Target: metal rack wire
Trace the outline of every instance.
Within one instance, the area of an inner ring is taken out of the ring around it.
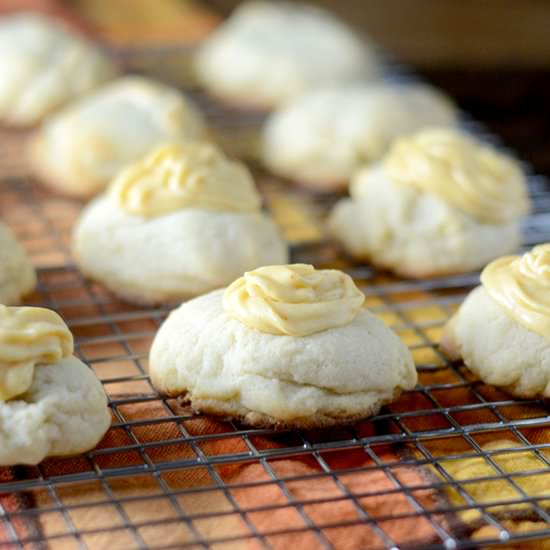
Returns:
[[[0,139],[3,174],[0,183],[0,215],[27,247],[39,269],[39,286],[29,302],[54,308],[63,315],[75,335],[77,353],[100,377],[108,394],[114,418],[110,432],[98,448],[80,457],[47,460],[38,466],[0,470],[0,526],[6,534],[0,548],[103,548],[108,545],[129,548],[287,548],[293,543],[301,547],[338,548],[458,548],[518,544],[550,537],[549,492],[528,493],[525,482],[550,473],[550,439],[543,429],[550,424],[547,404],[541,400],[518,401],[478,381],[461,365],[448,362],[437,346],[443,325],[478,279],[477,273],[417,281],[399,280],[366,266],[352,263],[322,237],[322,217],[335,198],[320,198],[290,188],[257,170],[257,176],[268,206],[293,242],[294,260],[347,269],[367,296],[367,305],[403,338],[415,357],[420,377],[418,387],[368,421],[336,430],[277,434],[264,429],[250,429],[230,421],[216,421],[194,414],[176,400],[159,397],[147,375],[147,354],[152,338],[170,308],[142,308],[119,302],[100,286],[84,279],[72,262],[68,246],[71,227],[81,206],[78,202],[53,196],[32,184],[16,150],[22,140],[10,134]],[[531,177],[530,188],[537,209],[525,223],[525,247],[550,239],[550,191],[542,178]],[[198,96],[211,122],[235,144],[237,131],[244,130],[252,143],[258,116],[228,118],[226,110]],[[504,458],[528,456],[535,467],[512,472],[502,466]],[[466,478],[452,466],[476,458],[483,466],[481,473]],[[476,492],[478,484],[500,483],[501,497],[487,501]],[[509,518],[523,519],[530,527],[519,531],[510,530]],[[499,448],[487,447],[487,441],[503,441]]]

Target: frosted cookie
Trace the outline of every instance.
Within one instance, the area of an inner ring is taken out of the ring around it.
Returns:
[[[274,173],[318,190],[335,190],[347,185],[351,176],[360,168],[379,160],[387,151],[390,144],[396,137],[410,133],[426,126],[450,126],[456,124],[456,112],[450,100],[434,89],[424,85],[414,84],[390,84],[380,83],[315,90],[305,94],[276,111],[268,119],[262,131],[262,158],[266,167]]]
[[[329,229],[351,255],[409,277],[419,277],[468,271],[480,268],[494,258],[517,249],[521,241],[520,220],[530,209],[525,179],[514,160],[456,130],[428,129],[396,141],[383,161],[359,172],[350,188],[351,199],[340,200],[329,217]]]
[[[196,411],[240,419],[248,425],[281,428],[315,428],[347,423],[376,414],[383,405],[397,399],[402,390],[410,390],[416,385],[417,375],[410,352],[392,331],[363,307],[364,297],[349,276],[337,270],[317,270],[311,265],[296,264],[283,266],[268,266],[247,273],[225,289],[218,290],[185,303],[171,313],[156,335],[150,354],[150,375],[155,386],[162,394],[184,397]]]
[[[538,245],[522,256],[506,256],[493,261],[481,273],[481,285],[472,291],[445,327],[441,348],[453,360],[463,359],[464,363],[486,383],[502,387],[511,394],[524,398],[541,397],[550,398],[550,244]]]
[[[162,146],[119,174],[106,194],[97,198],[84,210],[74,232],[73,251],[78,264],[86,275],[103,283],[116,294],[129,301],[140,303],[155,303],[182,299],[224,286],[244,271],[266,264],[288,262],[288,250],[276,226],[261,210],[261,201],[250,172],[243,164],[228,159],[215,146],[207,144],[178,144]]]
[[[88,196],[101,191],[120,170],[129,164],[136,161],[156,146],[167,141],[194,140],[203,136],[204,126],[201,115],[189,104],[184,96],[176,89],[149,79],[129,75],[108,84],[89,96],[71,105],[48,119],[32,138],[30,145],[30,162],[35,175],[45,184],[58,191],[69,195]]]
[[[116,69],[109,59],[95,46],[83,38],[69,31],[54,20],[35,13],[20,13],[15,15],[5,16],[0,19],[0,121],[11,126],[27,126],[36,124],[47,115],[73,100],[86,94],[116,75]]]
[[[15,304],[21,301],[23,297],[32,292],[36,284],[36,273],[25,251],[8,228],[0,222],[0,304]]]
[[[238,105],[269,109],[282,104],[309,89],[324,85],[346,83],[375,77],[378,72],[377,62],[365,43],[354,34],[352,30],[321,8],[309,5],[296,5],[286,2],[272,2],[256,1],[245,3],[235,11],[229,19],[209,36],[197,54],[195,66],[198,79],[211,94]]]
[[[73,355],[73,340],[72,335],[62,319],[54,312],[47,309],[31,307],[8,307],[0,305],[0,466],[23,464],[35,465],[48,456],[74,455],[92,449],[100,440],[110,426],[111,418],[105,393],[99,381],[88,367]]]

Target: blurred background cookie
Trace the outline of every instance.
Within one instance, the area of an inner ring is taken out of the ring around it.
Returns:
[[[262,129],[262,159],[267,168],[275,174],[317,191],[334,191],[346,188],[351,177],[357,170],[378,160],[384,155],[393,139],[426,126],[451,126],[457,123],[457,114],[452,101],[436,90],[425,85],[376,83],[332,88],[319,88],[304,94],[272,113]]]
[[[241,4],[227,21],[210,35],[197,53],[195,68],[200,83],[214,96],[240,106],[270,109],[284,103],[309,89],[322,85],[341,84],[374,78],[378,75],[377,59],[363,40],[327,11],[312,5],[281,2],[254,1]]]
[[[85,197],[100,192],[121,169],[138,159],[156,146],[166,141],[193,140],[201,138],[205,130],[202,116],[178,89],[144,77],[126,76],[112,82],[83,99],[69,106],[45,121],[32,137],[29,146],[29,159],[33,172],[41,182],[55,190],[68,195]]]
[[[13,126],[30,126],[40,122],[43,118],[71,101],[87,94],[116,75],[117,70],[109,58],[94,44],[63,27],[60,21],[37,13],[23,12],[0,18],[0,118],[0,122]]]

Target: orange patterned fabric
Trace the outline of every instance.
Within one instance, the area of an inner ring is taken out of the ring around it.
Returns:
[[[91,456],[47,459],[40,468],[47,478],[89,472],[94,480],[98,471],[107,472],[128,466],[157,465],[166,490],[187,497],[182,506],[200,526],[200,535],[208,540],[234,538],[231,548],[255,549],[260,547],[257,533],[275,549],[298,547],[320,547],[328,542],[338,550],[346,550],[359,547],[384,548],[391,544],[421,546],[439,542],[436,523],[448,531],[453,524],[479,538],[495,535],[488,527],[482,527],[477,512],[468,509],[452,518],[436,514],[430,518],[417,514],[417,508],[436,509],[442,505],[460,506],[464,503],[451,486],[438,493],[430,487],[438,475],[428,467],[413,467],[401,463],[402,453],[390,445],[374,446],[368,453],[362,448],[316,454],[303,449],[294,457],[259,459],[249,455],[250,446],[258,450],[296,448],[295,434],[251,435],[249,441],[235,433],[235,426],[221,420],[194,416],[174,401],[155,400],[117,405],[118,419],[132,427],[114,426]],[[57,490],[77,529],[98,531],[87,545],[91,548],[102,548],[109,544],[131,548],[135,543],[126,531],[101,531],[113,521],[112,498],[130,502],[129,522],[140,524],[158,520],[158,524],[142,529],[144,542],[152,545],[160,536],[165,544],[175,546],[193,542],[194,534],[174,513],[170,500],[159,486],[158,475],[116,477],[108,483],[115,496],[106,495],[104,485],[96,482],[67,484]],[[487,463],[475,455],[462,438],[441,438],[426,443],[426,447],[455,480],[494,475]],[[14,516],[9,525],[0,522],[0,542],[9,542],[14,532],[23,539],[41,534],[45,537],[66,530],[62,515],[39,513],[35,523],[30,515]],[[516,455],[504,454],[494,458],[501,468],[517,471],[533,470],[535,478],[520,478],[519,485],[529,493],[533,487],[537,496],[550,494],[549,476],[537,472],[545,466],[530,453],[524,451]],[[53,505],[48,492],[36,490],[31,493],[1,495],[0,502],[5,511],[13,512],[31,507],[43,509]],[[486,487],[476,482],[469,491],[478,501],[514,497],[506,481],[488,481]],[[517,520],[506,520],[507,530],[521,532],[544,527],[530,519],[525,504],[507,506],[505,517],[517,516]],[[37,475],[33,468],[1,469],[0,482]],[[525,436],[533,443],[547,443],[547,429],[524,429]],[[498,449],[499,433],[486,433],[478,442],[485,450]],[[198,453],[206,458],[232,455],[230,463],[198,466]],[[410,430],[430,430],[430,417],[407,419]],[[372,422],[364,422],[354,427],[359,438],[376,435]],[[412,392],[391,408],[414,410],[416,397]],[[73,548],[73,542],[55,538],[56,548]],[[468,452],[474,457],[449,461],[446,456]],[[338,439],[339,432],[334,430],[329,434],[312,434],[311,437]],[[487,413],[476,411],[477,421]],[[413,501],[403,488],[413,491]],[[415,454],[406,445],[401,451]],[[184,418],[176,422],[174,415]]]
[[[398,544],[427,544],[436,540],[433,526],[425,519],[416,517],[411,503],[403,493],[396,491],[396,482],[382,470],[374,467],[374,463],[362,449],[331,453],[325,458],[333,473],[345,469],[357,470],[335,475],[325,475],[319,461],[309,452],[294,458],[275,459],[268,462],[245,460],[216,468],[217,474],[228,488],[229,494],[221,498],[217,491],[208,492],[193,501],[193,512],[217,513],[222,507],[247,511],[244,516],[235,514],[217,517],[200,529],[204,537],[242,537],[235,542],[234,548],[257,548],[257,543],[250,537],[251,529],[264,534],[273,548],[315,547],[327,539],[336,549],[346,550],[359,547],[383,548],[385,543],[376,527],[369,523],[369,516],[377,517],[404,514],[407,518],[382,524],[383,532]],[[172,421],[133,427],[131,436],[125,429],[111,429],[99,446],[100,452],[121,448],[115,452],[95,455],[95,464],[102,470],[143,463],[145,457],[130,447],[137,442],[146,448],[146,460],[156,464],[196,458],[197,447],[187,444],[180,427]],[[113,511],[109,506],[79,508],[83,503],[98,501],[105,497],[102,487],[96,484],[76,484],[63,489],[62,499],[79,529],[108,524]],[[221,434],[219,439],[209,438],[198,445],[205,456],[247,453],[247,446],[241,436],[230,437],[233,428],[223,421],[200,417],[181,422],[189,436]],[[145,498],[141,503],[138,496],[155,493],[156,481],[151,477],[138,477],[114,482],[118,498],[134,498],[131,520],[149,519],[166,505],[161,498],[154,504]],[[182,468],[171,469],[163,478],[173,492],[214,486],[210,468]],[[47,477],[91,471],[91,461],[83,457],[47,459],[41,469]],[[119,406],[127,422],[167,418],[163,403],[158,401]],[[190,535],[161,523],[147,537],[148,544],[161,536],[164,544],[184,544],[191,540]],[[101,548],[107,544],[118,547],[132,544],[131,540],[113,531],[95,536],[91,548]],[[253,437],[251,441],[256,449],[272,449],[288,445],[288,433],[271,437]],[[420,470],[404,467],[399,470],[399,481],[408,487],[425,483]],[[50,533],[64,529],[63,518],[45,514],[38,516],[40,530]],[[385,447],[377,453],[382,462],[398,463],[399,457],[391,448]],[[37,492],[32,495],[37,508],[52,505],[46,492]],[[428,490],[415,495],[424,506],[434,506],[434,494]],[[12,509],[21,509],[24,504],[8,494],[2,502]],[[24,538],[34,526],[21,523],[17,536]],[[155,447],[154,442],[173,440],[174,444]],[[55,548],[71,548],[61,538]],[[312,523],[320,527],[317,534],[307,527]],[[229,495],[234,501],[229,508],[226,500]],[[293,503],[297,501],[304,503],[297,508]],[[373,430],[366,423],[364,430]]]

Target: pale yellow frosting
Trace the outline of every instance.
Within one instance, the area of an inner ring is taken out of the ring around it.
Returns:
[[[278,335],[305,336],[351,323],[362,307],[365,297],[355,284],[350,276],[338,270],[316,270],[313,266],[304,264],[290,264],[292,265],[268,266],[246,273],[230,285],[225,291],[223,302],[226,313],[251,328],[267,333]]]
[[[215,145],[201,143],[173,144],[161,146],[152,152],[139,162],[127,168],[116,177],[111,186],[110,193],[120,208],[131,214],[147,217],[155,217],[185,208],[199,208],[217,211],[238,212],[255,212],[260,210],[261,200],[251,175],[246,166],[241,163],[229,160]]]
[[[482,284],[494,300],[504,308],[508,315],[530,330],[550,339],[550,244],[544,244],[535,247],[529,252],[521,256],[506,256],[493,261],[483,270],[481,277]]]
[[[411,185],[421,191],[432,194],[484,223],[505,223],[513,221],[529,212],[530,207],[525,179],[519,167],[515,161],[455,129],[427,129],[410,136],[398,139],[391,148],[384,162],[384,167],[392,181],[406,185]]]
[[[48,309],[33,307],[7,307],[0,304],[0,400],[7,400],[22,394],[30,388],[36,365],[56,363],[64,357],[70,356],[73,351],[73,336],[59,315]]]

